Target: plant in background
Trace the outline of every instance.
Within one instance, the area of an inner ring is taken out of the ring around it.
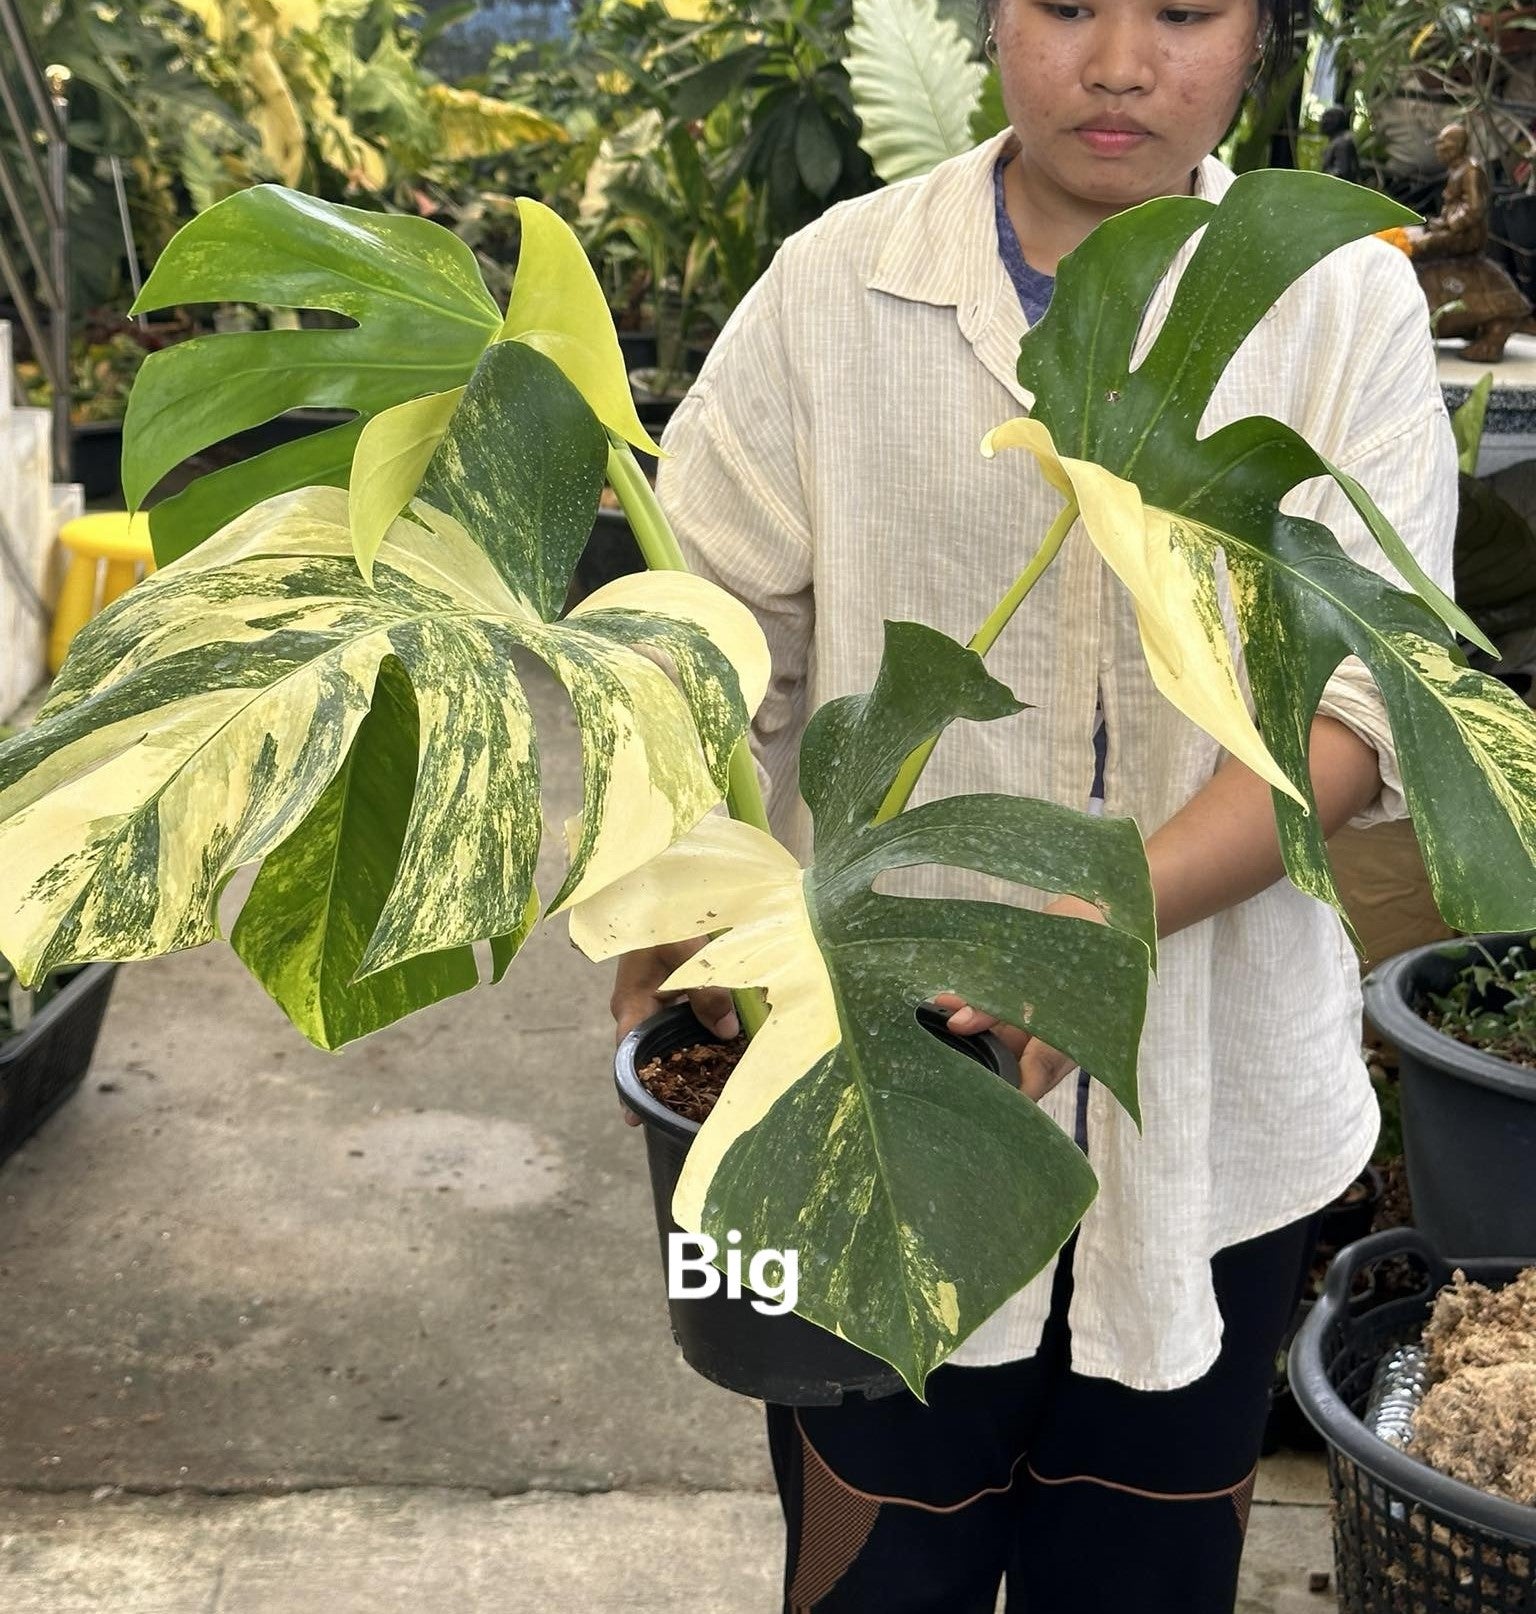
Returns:
[[[753,1041],[691,1151],[673,1208],[685,1229],[803,1252],[799,1312],[893,1363],[914,1388],[1059,1247],[1095,1192],[1089,1164],[1028,1100],[920,1031],[914,1010],[940,989],[1038,1034],[1095,1073],[1136,1117],[1135,1059],[1154,937],[1149,880],[1135,825],[994,794],[906,805],[939,732],[955,719],[1030,721],[980,661],[1079,524],[1132,594],[1154,682],[1185,714],[1272,783],[1288,871],[1303,890],[1337,901],[1311,803],[1304,742],[1325,681],[1353,653],[1374,671],[1400,739],[1400,766],[1442,912],[1468,930],[1529,925],[1536,910],[1536,717],[1461,657],[1454,632],[1478,633],[1417,568],[1366,492],[1278,422],[1252,417],[1199,440],[1194,429],[1228,360],[1289,283],[1337,246],[1405,219],[1396,204],[1314,174],[1245,175],[1221,203],[1164,198],[1110,220],[1063,262],[1051,311],[1027,336],[1019,365],[1035,414],[995,429],[986,447],[1029,451],[1063,498],[1059,517],[966,648],[916,624],[891,623],[875,688],[818,711],[802,743],[802,789],[815,817],[815,859],[803,870],[768,836],[740,729],[767,670],[737,607],[691,578],[627,444],[638,440],[597,286],[574,237],[537,204],[523,204],[523,261],[500,323],[459,242],[420,220],[375,220],[276,190],[235,196],[179,236],[145,295],[228,296],[351,312],[357,329],[214,338],[157,356],[134,392],[127,451],[140,487],[198,436],[284,407],[298,367],[362,411],[348,490],[224,485],[225,504],[261,500],[156,573],[84,629],[38,727],[0,750],[0,940],[28,977],[74,958],[144,956],[212,938],[214,899],[239,863],[266,859],[232,939],[292,1019],[318,1041],[341,1041],[471,983],[471,943],[489,939],[500,970],[531,922],[537,811],[530,738],[507,652],[518,643],[540,652],[572,687],[584,733],[586,811],[572,830],[573,867],[556,899],[593,955],[704,933],[715,938],[668,983],[733,987]],[[1105,924],[983,903],[905,900],[874,889],[884,871],[944,862],[1087,898]],[[591,520],[604,461],[653,572],[593,596],[567,624],[550,621]],[[1321,474],[1339,482],[1417,596],[1348,560],[1326,528],[1280,511],[1291,488]],[[1203,230],[1152,350],[1132,372],[1132,347],[1158,283],[1195,232]],[[1248,709],[1219,614],[1218,557],[1224,559],[1258,719]],[[414,351],[434,354],[432,374],[387,372],[409,289]],[[628,644],[664,650],[683,680],[679,691]],[[728,776],[732,818],[704,816]]]
[[[848,36],[847,70],[862,131],[861,142],[882,181],[892,183],[925,173],[999,130],[1005,125],[997,70],[978,59],[975,43],[953,17],[943,16],[938,0],[854,0],[853,23]]]
[[[1536,1065],[1536,936],[1525,945],[1510,946],[1502,957],[1496,957],[1477,941],[1470,943],[1481,958],[1464,966],[1447,992],[1429,994],[1429,1022],[1451,1037],[1517,1064]],[[1467,944],[1462,942],[1446,950],[1448,956],[1460,956]]]
[[[71,353],[71,419],[77,424],[122,420],[132,385],[147,355],[188,334],[185,328],[160,327],[148,332],[127,321],[99,314],[85,332],[73,342]],[[19,361],[14,367],[28,405],[46,408],[51,404],[51,388],[35,360]]]
[[[409,207],[419,184],[451,175],[456,165],[528,143],[561,139],[560,128],[528,108],[436,82],[420,65],[421,54],[455,13],[445,12],[416,28],[413,10],[386,0],[165,0],[165,29],[201,79],[256,132],[255,147],[231,137],[227,125],[205,122],[190,131],[182,174],[198,211],[252,182],[275,180],[336,196],[371,193]]]
[[[1499,168],[1498,179],[1536,192],[1536,171],[1531,161],[1536,145],[1528,125],[1533,85],[1528,64],[1536,45],[1536,12],[1526,6],[1483,9],[1467,4],[1442,4],[1435,0],[1358,0],[1354,3],[1319,8],[1318,27],[1322,38],[1333,46],[1350,76],[1351,90],[1371,118],[1376,156],[1404,174],[1440,171],[1429,147],[1437,127],[1451,121],[1464,121],[1485,158]]]

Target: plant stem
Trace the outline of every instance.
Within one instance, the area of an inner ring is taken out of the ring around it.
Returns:
[[[689,570],[673,530],[629,444],[610,435],[607,468],[608,479],[620,501],[648,570]],[[729,761],[726,807],[731,817],[771,834],[749,742],[744,736],[736,745]],[[767,1020],[767,1006],[762,994],[751,987],[731,991],[741,1028],[750,1040]]]
[[[1076,500],[1070,500],[1059,514],[1037,552],[968,643],[969,648],[984,657],[1059,552],[1079,512]],[[938,742],[939,735],[935,734],[914,749],[904,761],[874,820],[876,824],[886,822],[905,808]]]

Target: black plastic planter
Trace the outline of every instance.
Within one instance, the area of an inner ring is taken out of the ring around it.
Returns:
[[[1340,1614],[1508,1614],[1536,1610],[1536,1510],[1479,1490],[1426,1466],[1371,1433],[1362,1419],[1377,1364],[1389,1349],[1419,1339],[1436,1294],[1451,1278],[1451,1268],[1414,1229],[1396,1229],[1366,1238],[1340,1253],[1321,1297],[1297,1337],[1290,1354],[1290,1377],[1296,1401],[1327,1443]],[[1360,1311],[1348,1298],[1358,1275],[1404,1255],[1426,1273],[1423,1291]],[[1522,1262],[1466,1262],[1466,1275],[1493,1288],[1514,1278]]]
[[[903,1381],[890,1365],[796,1314],[766,1315],[754,1309],[750,1290],[732,1300],[723,1285],[713,1295],[668,1299],[672,1333],[689,1365],[716,1384],[748,1396],[785,1405],[834,1405],[854,1391],[873,1399],[901,1390]],[[686,1154],[700,1126],[662,1105],[645,1088],[635,1073],[650,1061],[684,1047],[715,1040],[684,1003],[658,1013],[634,1029],[619,1046],[615,1060],[616,1084],[623,1102],[642,1120],[664,1268],[669,1234],[680,1231],[671,1215],[671,1202]],[[1017,1081],[1017,1065],[1002,1043],[993,1036],[958,1038],[944,1029],[945,1014],[925,1007],[917,1012],[926,1029],[1010,1081]]]
[[[1465,964],[1479,956],[1470,944],[1436,943],[1403,954],[1375,970],[1364,983],[1365,1009],[1376,1028],[1399,1048],[1404,1153],[1416,1226],[1447,1259],[1536,1257],[1536,1073],[1461,1042],[1431,1027],[1418,1012],[1430,993],[1446,993]],[[1531,938],[1528,931],[1475,938],[1495,958]]]
[[[78,970],[37,1013],[25,1029],[0,1041],[0,1163],[16,1150],[77,1089],[91,1062],[117,968],[116,964],[90,964]]]

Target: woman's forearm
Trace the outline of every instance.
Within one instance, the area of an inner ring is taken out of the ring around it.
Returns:
[[[1278,881],[1285,874],[1269,786],[1243,764],[1229,757],[1184,808],[1146,840],[1156,905],[1159,935],[1166,936],[1245,901]],[[1372,803],[1382,787],[1376,751],[1343,723],[1321,716],[1314,720],[1310,740],[1311,777],[1324,836],[1329,836]]]

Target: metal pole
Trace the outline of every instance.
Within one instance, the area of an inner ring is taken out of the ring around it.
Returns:
[[[50,133],[48,158],[51,194],[59,219],[50,236],[50,261],[53,299],[52,348],[57,379],[53,393],[53,461],[56,480],[64,484],[71,480],[72,466],[70,332],[70,265],[68,219],[68,146],[67,142],[69,69],[53,64],[45,70],[55,121]]]
[[[122,170],[121,160],[114,153],[109,159],[128,267],[131,287],[136,302],[142,290],[142,276],[132,228]],[[137,317],[137,322],[141,330],[147,329],[147,316],[141,312]]]

